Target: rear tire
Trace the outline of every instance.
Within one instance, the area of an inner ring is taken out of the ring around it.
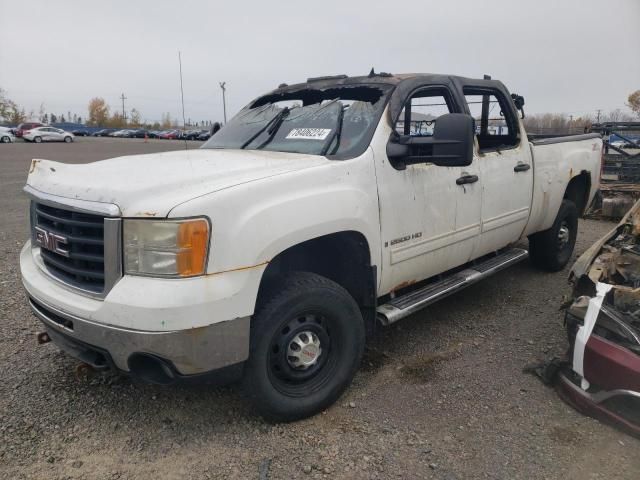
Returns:
[[[272,421],[292,421],[310,416],[323,410],[335,402],[351,382],[359,366],[363,354],[365,339],[364,322],[358,305],[348,292],[338,284],[324,277],[309,272],[292,272],[281,279],[265,296],[252,319],[249,358],[245,366],[243,381],[243,389],[261,415]]]
[[[529,248],[530,258],[533,264],[537,267],[547,271],[554,272],[561,270],[565,267],[572,255],[577,235],[578,219],[578,211],[576,206],[572,201],[564,199],[562,202],[556,218],[552,227],[547,230],[529,236]]]
[[[36,143],[40,143],[42,142],[42,138],[40,137],[34,137],[33,141]]]
[[[7,136],[3,136],[2,139],[2,143],[10,143],[11,140],[10,137]]]

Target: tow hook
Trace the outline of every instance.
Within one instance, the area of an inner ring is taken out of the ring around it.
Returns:
[[[81,363],[76,366],[75,371],[75,375],[77,379],[87,379],[95,374],[95,369],[90,365],[86,363]]]
[[[38,344],[43,344],[47,343],[51,341],[51,339],[47,332],[38,332],[36,335],[36,339]]]

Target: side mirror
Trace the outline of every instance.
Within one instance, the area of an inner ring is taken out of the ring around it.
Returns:
[[[397,132],[393,132],[387,146],[387,155],[390,160],[397,162],[397,167],[403,169],[407,164],[426,163],[432,163],[439,166],[467,166],[471,164],[473,157],[473,143],[475,131],[475,123],[472,117],[466,114],[456,113],[441,115],[436,119],[433,136],[424,137],[416,136],[401,136]]]

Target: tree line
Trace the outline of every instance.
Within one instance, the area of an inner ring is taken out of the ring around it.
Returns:
[[[88,115],[86,123],[89,126],[99,126],[111,128],[123,128],[128,127],[133,128],[168,129],[182,126],[176,117],[172,117],[169,112],[163,113],[160,121],[150,122],[143,120],[140,111],[134,108],[128,111],[123,112],[117,109],[112,109],[102,97],[95,97],[89,102],[88,109]],[[184,126],[193,127],[211,127],[214,122],[208,121],[199,121],[193,122],[189,118]]]
[[[598,115],[587,115],[574,117],[563,114],[543,113],[545,114],[538,114],[528,115],[522,120],[527,132],[537,134],[566,134],[581,133],[589,131],[592,124],[598,122]],[[624,112],[620,109],[616,109],[604,114],[599,115],[599,122],[628,122],[640,120],[640,89],[638,92],[639,103],[635,110],[629,105],[633,112],[637,112],[636,116]]]
[[[102,97],[95,97],[88,103],[88,116],[84,119],[78,115],[67,112],[67,117],[63,114],[59,115],[45,112],[44,105],[41,105],[37,117],[39,121],[46,124],[71,122],[81,124],[85,121],[86,126],[95,126],[115,128],[123,128],[128,127],[135,128],[142,127],[154,129],[163,129],[178,128],[180,125],[176,117],[172,117],[169,112],[163,113],[160,121],[148,122],[142,118],[140,111],[134,108],[124,112],[117,109],[112,109]],[[570,115],[550,113],[527,115],[523,121],[526,129],[531,133],[548,134],[577,133],[588,130],[592,124],[599,120],[601,122],[615,122],[640,120],[640,89],[628,95],[626,104],[635,115],[631,115],[618,108],[602,115],[587,115],[574,118]],[[4,89],[0,88],[0,122],[11,124],[18,124],[36,118],[36,114],[32,111],[28,113],[15,102],[8,98]],[[193,122],[189,119],[185,126],[198,127],[210,127],[213,122],[209,121],[199,121]]]

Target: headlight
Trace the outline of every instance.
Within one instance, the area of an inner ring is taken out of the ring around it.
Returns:
[[[124,264],[126,274],[157,276],[162,277],[187,277],[200,275],[205,273],[209,239],[209,224],[207,220],[202,218],[182,220],[146,220],[124,219],[123,226]]]

